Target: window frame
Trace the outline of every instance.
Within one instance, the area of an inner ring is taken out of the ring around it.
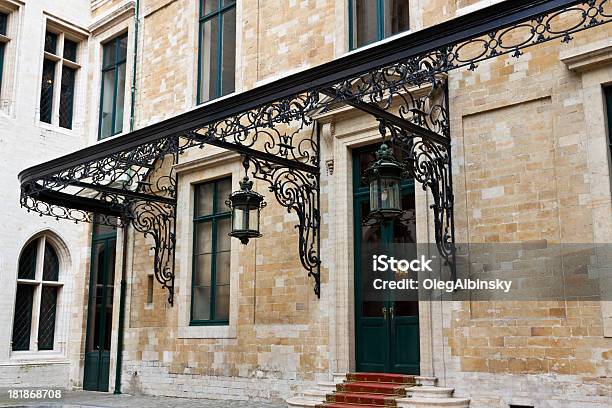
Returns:
[[[354,0],[348,0],[348,17],[349,39],[349,51],[353,51],[357,49],[371,45],[375,43],[399,34],[410,32],[412,28],[410,22],[407,30],[396,33],[386,37],[385,34],[385,5],[384,7],[385,0],[374,0],[376,3],[376,30],[377,36],[376,40],[366,44],[360,45],[355,44],[355,22],[354,24],[355,11],[353,6]]]
[[[68,29],[57,25],[56,23],[47,21],[44,33],[45,37],[48,32],[57,35],[55,53],[48,52],[44,47],[45,41],[43,41],[43,67],[46,60],[54,63],[54,76],[53,89],[51,95],[51,115],[50,122],[43,121],[41,117],[41,106],[43,89],[42,79],[45,68],[41,68],[40,81],[40,86],[38,110],[38,122],[44,126],[51,126],[60,128],[66,131],[70,131],[74,130],[74,123],[77,92],[76,91],[79,78],[79,74],[82,67],[79,63],[81,52],[83,39],[74,34]],[[69,116],[69,126],[62,126],[60,118],[61,101],[63,88],[64,68],[70,69],[74,71],[74,76],[72,88],[72,97]],[[75,62],[64,57],[64,47],[66,40],[76,43],[76,49]]]
[[[228,207],[226,212],[218,212],[217,204],[219,196],[218,187],[221,182],[227,181],[232,182],[231,176],[229,177],[224,177],[199,183],[194,186],[194,214],[192,223],[193,233],[193,242],[191,258],[192,262],[191,291],[189,321],[189,326],[211,326],[216,325],[229,326],[229,315],[227,319],[216,319],[215,313],[216,291],[217,237],[217,225],[220,220],[230,219],[231,224],[231,212]],[[197,224],[211,222],[211,260],[210,301],[210,314],[212,319],[205,320],[193,318],[195,285],[195,280],[197,265],[196,255],[197,240],[198,236],[197,231]],[[212,207],[212,211],[209,215],[198,216],[198,189],[208,184],[213,184]],[[230,300],[229,305],[231,309],[231,288],[229,294]],[[230,277],[231,275],[231,259],[230,261]],[[230,279],[230,289],[231,287],[231,277]]]
[[[64,285],[61,252],[54,240],[47,234],[41,234],[31,239],[22,247],[20,255],[18,259],[19,264],[24,251],[31,243],[36,242],[37,248],[35,266],[34,279],[25,279],[19,278],[17,273],[15,289],[15,295],[19,284],[24,285],[33,286],[31,312],[29,349],[25,350],[13,350],[13,334],[15,314],[16,296],[13,302],[13,309],[11,325],[11,338],[10,351],[12,355],[19,356],[46,353],[56,354],[62,351],[59,346],[61,342],[58,335],[59,331],[59,322],[61,299]],[[38,343],[39,337],[41,310],[41,300],[44,287],[55,287],[57,290],[55,302],[55,315],[53,349],[39,349]],[[54,251],[58,261],[58,276],[57,281],[50,281],[44,280],[44,266],[45,248],[48,243]]]
[[[198,57],[197,80],[197,104],[199,105],[219,98],[225,96],[222,92],[222,81],[223,75],[222,71],[223,59],[223,15],[234,7],[237,12],[237,0],[232,0],[231,4],[223,6],[223,0],[199,0],[198,44]],[[202,76],[203,38],[203,27],[206,22],[218,17],[217,42],[217,46],[218,60],[217,64],[216,93],[215,95],[206,100],[202,100],[202,88],[203,80]],[[204,14],[205,4],[206,1],[217,1],[217,7],[208,14]],[[235,92],[235,77],[234,79],[234,91],[226,94],[227,95]],[[237,68],[234,65],[234,70]]]
[[[118,90],[119,66],[125,65],[125,72],[124,76],[127,84],[127,71],[128,49],[126,49],[126,54],[124,59],[118,60],[117,57],[121,41],[125,38],[129,49],[129,33],[126,31],[111,38],[102,44],[100,86],[100,98],[98,120],[98,141],[110,138],[124,132],[123,121],[124,117],[117,118],[117,100],[119,95]],[[112,131],[110,135],[102,136],[102,119],[104,96],[104,74],[112,70],[114,71],[113,78],[112,117]],[[114,43],[115,50],[114,52],[115,58],[113,64],[105,65],[104,58],[104,51],[105,47]],[[121,121],[121,130],[117,132],[115,130],[117,123],[118,118]],[[124,116],[125,114],[125,104],[126,100],[124,98]],[[124,86],[123,92],[126,91]]]

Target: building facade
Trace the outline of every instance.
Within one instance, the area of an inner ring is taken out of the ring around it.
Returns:
[[[12,384],[16,375],[27,385],[38,384],[42,366],[57,386],[175,396],[232,399],[284,399],[300,395],[316,384],[353,371],[392,371],[419,375],[470,400],[470,407],[608,407],[612,398],[612,307],[603,294],[594,301],[537,298],[498,302],[428,300],[380,305],[362,299],[358,290],[360,245],[370,242],[435,242],[430,196],[413,181],[402,184],[401,194],[409,220],[388,230],[371,230],[365,223],[369,190],[360,177],[381,139],[377,120],[346,104],[316,114],[311,126],[283,128],[299,137],[317,132],[320,138],[321,295],[318,299],[298,257],[297,215],[277,203],[264,180],[255,180],[253,189],[267,197],[261,220],[262,237],[244,245],[228,236],[232,222],[225,200],[244,176],[240,155],[214,146],[186,151],[172,167],[178,176],[173,306],[153,271],[155,241],[132,228],[115,230],[98,224],[73,225],[32,216],[17,207],[19,193],[15,177],[20,169],[87,145],[114,143],[133,129],[140,129],[352,53],[380,45],[500,3],[496,1],[392,1],[270,0],[264,1],[100,0],[54,3],[0,0],[0,11],[7,16],[1,93],[7,107],[0,123],[7,153],[5,200],[13,215],[2,226],[2,274],[7,292],[3,318],[13,329],[1,339],[3,382]],[[508,54],[449,72],[446,78],[452,146],[456,241],[466,246],[513,243],[528,247],[575,243],[612,243],[608,84],[612,83],[609,27],[605,25],[574,34],[571,42],[549,41],[524,50],[518,59]],[[368,332],[367,317],[382,321],[404,334],[400,336]],[[55,318],[53,346],[39,333]],[[436,91],[425,87],[406,91],[418,97]],[[41,307],[47,297],[57,306]],[[398,314],[387,320],[387,306]]]

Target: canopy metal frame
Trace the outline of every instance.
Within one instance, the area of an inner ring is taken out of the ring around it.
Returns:
[[[153,263],[156,278],[168,292],[169,304],[174,302],[174,252],[176,241],[177,176],[173,167],[187,150],[212,145],[237,152],[249,158],[252,176],[265,182],[280,205],[297,214],[298,251],[302,265],[314,280],[314,293],[320,297],[321,272],[320,245],[320,141],[314,117],[339,105],[350,105],[378,120],[381,137],[401,149],[408,172],[430,195],[437,248],[455,278],[454,196],[453,192],[448,93],[445,76],[449,71],[464,67],[474,71],[480,62],[505,54],[520,58],[525,48],[552,40],[571,41],[573,34],[612,21],[612,6],[609,0],[510,0],[367,49],[351,53],[341,58],[254,89],[210,102],[194,110],[20,172],[21,206],[40,214],[80,222],[99,222],[122,227],[129,225],[153,240]]]

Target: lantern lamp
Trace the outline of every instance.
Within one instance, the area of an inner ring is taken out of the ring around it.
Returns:
[[[226,203],[231,208],[232,229],[229,235],[239,239],[245,246],[251,238],[257,238],[262,236],[259,230],[260,226],[260,211],[266,204],[262,195],[252,190],[253,183],[246,174],[240,183],[240,190],[231,193]],[[248,170],[248,159],[244,160],[245,171]]]
[[[383,220],[397,217],[402,214],[400,187],[401,181],[405,172],[404,166],[394,157],[390,148],[384,142],[376,153],[376,160],[365,172],[365,178],[369,184],[370,196],[370,217]]]

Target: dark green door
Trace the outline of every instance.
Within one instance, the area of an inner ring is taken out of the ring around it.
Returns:
[[[115,269],[116,231],[111,228],[96,224],[94,228],[94,233],[92,243],[92,249],[88,311],[88,322],[87,327],[83,389],[93,391],[108,391],[112,324],[114,275]]]
[[[356,361],[356,367],[358,372],[382,372],[412,374],[419,374],[420,366],[418,309],[418,301],[395,300],[391,291],[383,292],[378,300],[365,299],[362,284],[362,254],[368,246],[378,246],[383,248],[387,245],[403,243],[416,243],[416,233],[414,191],[414,184],[410,179],[402,184],[402,205],[407,214],[399,219],[382,223],[364,223],[369,213],[369,188],[363,181],[361,176],[374,159],[375,146],[355,151],[353,158],[354,181],[355,271]]]

